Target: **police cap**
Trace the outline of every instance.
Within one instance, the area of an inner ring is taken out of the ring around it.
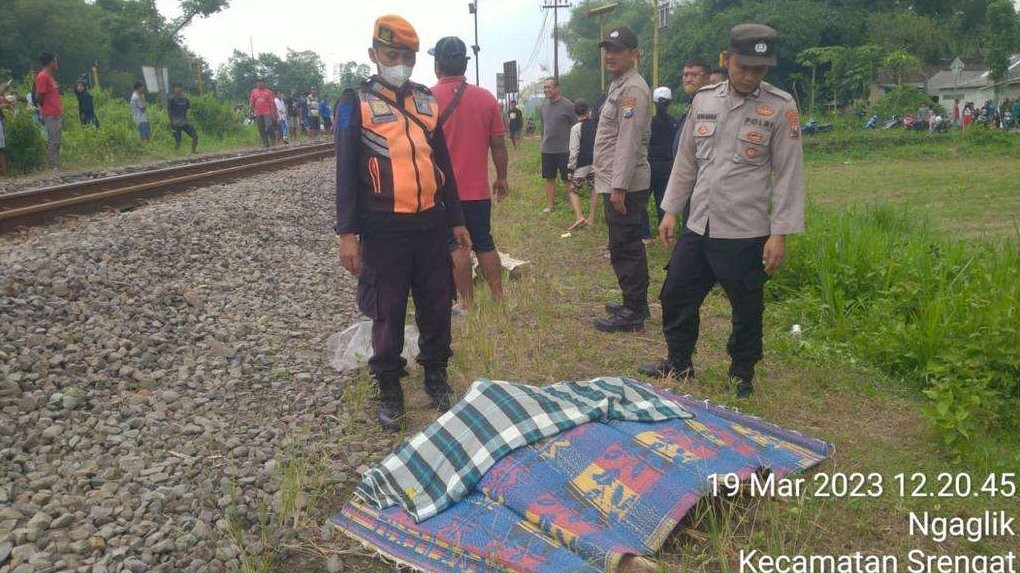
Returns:
[[[749,65],[763,65],[772,66],[776,65],[775,49],[778,36],[774,29],[766,25],[754,23],[745,23],[733,27],[730,32],[730,52],[739,55],[740,62]]]
[[[627,26],[619,26],[611,30],[599,44],[600,48],[611,46],[618,48],[629,49],[634,49],[638,48],[638,39],[635,33]]]

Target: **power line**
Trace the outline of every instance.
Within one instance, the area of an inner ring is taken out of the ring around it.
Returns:
[[[529,71],[537,59],[546,38],[546,33],[549,17],[549,12],[544,12],[544,17],[543,22],[530,55],[525,65],[521,69],[521,73]]]
[[[554,62],[554,77],[558,83],[559,74],[558,73],[558,9],[563,8],[568,8],[572,5],[568,3],[561,4],[556,0],[546,0],[546,4],[542,7],[544,11],[551,9],[553,12],[553,20]]]

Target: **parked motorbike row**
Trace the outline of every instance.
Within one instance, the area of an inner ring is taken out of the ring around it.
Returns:
[[[917,120],[913,115],[900,116],[894,114],[883,123],[881,129],[891,129],[901,126],[908,130],[942,132],[948,131],[949,126],[949,122],[945,116],[941,114],[937,114],[931,115],[929,120]],[[879,118],[878,114],[873,114],[868,120],[864,127],[865,130],[879,129]]]

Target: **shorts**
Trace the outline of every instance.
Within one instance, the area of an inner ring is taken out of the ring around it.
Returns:
[[[510,128],[509,133],[511,140],[519,140],[521,137],[522,129],[520,128]]]
[[[589,170],[587,174],[579,177],[575,173],[575,175],[570,182],[569,187],[569,192],[580,196],[583,188],[587,183],[589,193],[594,194],[595,178],[593,170]]]
[[[140,122],[137,126],[140,137],[144,140],[150,139],[151,135],[151,130],[149,122]]]
[[[470,234],[472,243],[472,250],[477,253],[485,253],[495,251],[496,247],[491,232],[491,200],[476,200],[462,201],[461,204],[464,215],[465,225]],[[451,252],[459,246],[451,231],[449,243]]]
[[[558,170],[562,181],[566,182],[568,180],[567,169],[569,157],[569,153],[541,153],[542,163],[542,178],[548,180],[555,179]]]
[[[185,124],[181,126],[171,127],[173,136],[176,143],[180,144],[182,137],[182,131],[187,134],[192,138],[197,138],[197,133],[193,126],[189,124]]]

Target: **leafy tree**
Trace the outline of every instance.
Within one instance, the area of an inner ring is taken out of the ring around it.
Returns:
[[[922,62],[931,63],[938,62],[941,54],[946,51],[945,37],[947,32],[932,18],[907,12],[899,13],[879,13],[871,15],[867,20],[869,42],[879,46],[891,52],[902,51],[908,52],[918,57]]]
[[[319,55],[312,51],[296,51],[288,49],[285,61],[277,71],[278,77],[278,85],[286,88],[297,89],[300,94],[307,94],[311,87],[319,88],[323,83],[325,67]]]
[[[846,48],[839,46],[830,46],[826,47],[809,48],[802,51],[798,54],[796,60],[799,64],[807,67],[811,69],[811,77],[809,87],[810,96],[808,110],[810,114],[815,113],[817,87],[816,74],[818,67],[823,65],[830,64],[845,57]]]
[[[340,89],[336,96],[345,89],[356,87],[362,82],[368,79],[372,74],[372,68],[368,65],[363,63],[359,63],[352,60],[345,63],[341,64],[336,78],[334,78],[336,86]]]
[[[918,57],[904,50],[897,50],[886,55],[883,59],[883,68],[897,77],[897,86],[902,86],[904,76],[908,75],[915,72],[920,72],[922,69],[921,63]]]
[[[986,63],[989,67],[991,79],[998,82],[1005,78],[1008,66],[1008,59],[1020,43],[1020,31],[1018,27],[1017,15],[1010,0],[996,0],[987,6],[987,30],[985,34],[985,47],[984,54]]]

